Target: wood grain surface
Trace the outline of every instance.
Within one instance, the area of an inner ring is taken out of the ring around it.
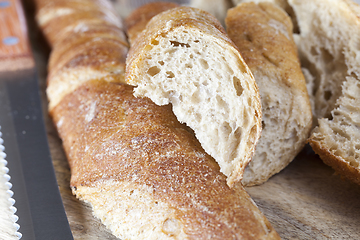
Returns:
[[[24,12],[20,0],[8,0],[6,1],[1,1],[0,5],[0,72],[5,71],[21,69],[25,69],[34,67],[34,63],[31,52],[28,38],[28,34],[24,16]]]
[[[283,239],[360,239],[360,187],[337,175],[314,154],[308,146],[288,167],[261,186],[250,187],[246,189]],[[116,239],[97,219],[92,216],[91,206],[79,201],[73,196],[69,187],[70,171],[60,140],[47,112],[47,102],[45,94],[46,68],[49,52],[41,33],[34,22],[33,7],[31,3],[27,3],[26,7],[32,45],[40,79],[43,102],[43,107],[51,153],[56,172],[58,183],[72,231],[75,239]]]

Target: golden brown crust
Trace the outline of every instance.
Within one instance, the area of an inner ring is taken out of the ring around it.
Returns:
[[[125,20],[125,24],[127,33],[129,38],[129,42],[132,43],[135,39],[141,32],[145,28],[147,23],[149,22],[151,18],[158,14],[162,12],[179,6],[179,5],[175,3],[165,2],[153,2],[144,5],[134,10]]]
[[[186,233],[190,239],[280,239],[277,234],[253,203],[243,188],[239,185],[230,190],[226,183],[226,177],[220,173],[218,166],[212,158],[204,152],[192,133],[187,127],[179,123],[171,110],[171,106],[158,106],[148,99],[144,98],[135,98],[132,93],[133,88],[127,85],[106,82],[99,80],[87,82],[65,98],[61,102],[52,112],[53,118],[58,127],[71,168],[72,175],[71,180],[71,186],[90,186],[101,180],[111,179],[122,182],[131,182],[141,185],[146,185],[153,188],[155,200],[166,202],[175,209],[177,218],[184,224]]]
[[[112,39],[121,43],[125,46],[127,46],[126,36],[122,30],[115,26],[99,24],[87,24],[85,23],[78,29],[74,31],[66,38],[60,41],[51,53],[51,57],[48,65],[48,69],[54,69],[56,65],[59,69],[59,65],[64,65],[60,62],[66,62],[74,53],[85,49],[84,45],[92,41],[99,41],[105,39]]]
[[[84,24],[94,24],[116,26],[120,28],[122,27],[121,22],[119,18],[112,9],[111,4],[107,1],[85,1],[81,0],[71,1],[60,0],[54,1],[44,1],[38,0],[37,5],[38,9],[36,17],[38,23],[42,29],[45,36],[51,46],[53,46],[58,42],[62,40],[72,33],[73,30],[80,27]]]
[[[286,85],[290,88],[296,89],[302,92],[304,96],[308,96],[306,86],[303,81],[297,79],[303,79],[301,71],[300,64],[298,59],[297,48],[292,36],[292,24],[290,18],[281,9],[270,3],[263,2],[258,4],[252,3],[243,3],[229,10],[226,20],[227,30],[230,37],[237,45],[245,61],[252,71],[269,72],[275,72],[280,75],[279,79],[282,79]],[[278,29],[282,33],[273,37],[273,28],[269,29],[256,27],[262,24],[269,26],[269,21],[278,21],[282,26],[286,26],[286,29]],[[248,14],[250,12],[253,14]]]
[[[128,49],[122,42],[116,39],[106,38],[97,39],[93,38],[88,40],[85,44],[75,45],[70,47],[71,51],[68,51],[61,56],[58,62],[53,62],[49,71],[48,81],[51,81],[52,77],[57,75],[58,72],[65,69],[81,67],[89,67],[93,70],[99,70],[104,71],[114,72],[125,69],[125,63],[126,56]],[[56,48],[50,55],[57,54]]]
[[[43,28],[44,33],[47,38],[50,45],[54,46],[58,40],[66,38],[71,32],[71,30],[84,23],[94,23],[106,25],[114,25],[116,26],[112,20],[108,18],[106,14],[96,11],[90,12],[82,12],[78,13],[70,14],[56,18],[48,22]]]
[[[336,172],[354,182],[360,185],[360,170],[350,165],[349,162],[345,161],[343,158],[338,155],[333,154],[329,149],[329,148],[326,144],[322,144],[321,140],[317,140],[314,138],[310,138],[309,137],[308,142],[316,154],[318,154],[324,163],[333,168]]]

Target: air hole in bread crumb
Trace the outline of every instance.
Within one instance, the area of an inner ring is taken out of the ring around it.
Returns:
[[[233,76],[233,82],[235,90],[236,90],[236,94],[237,96],[241,96],[243,92],[244,89],[243,88],[239,79],[235,76]]]
[[[156,66],[152,66],[154,67],[149,68],[147,72],[150,76],[154,76],[158,74],[161,70]]]
[[[201,65],[203,69],[208,69],[209,67],[208,62],[204,59],[200,58],[202,59],[199,59]]]
[[[162,231],[166,234],[171,236],[175,236],[179,234],[180,230],[180,224],[179,220],[173,218],[169,218],[165,220],[162,226]]]
[[[182,43],[177,41],[170,41],[171,45],[175,46],[176,47],[180,46],[181,47],[185,47],[189,48],[190,46],[190,45],[186,43]]]
[[[158,62],[162,67],[164,65],[164,61],[158,61]]]
[[[167,78],[174,78],[175,76],[173,72],[171,71],[167,71],[166,74],[167,74]]]
[[[152,45],[158,45],[159,43],[160,42],[155,39],[154,38],[151,42]]]
[[[332,96],[332,92],[329,90],[327,91],[325,91],[324,94],[324,98],[325,100],[329,100]]]
[[[239,153],[235,150],[238,149],[240,143],[241,135],[241,128],[238,128],[233,132],[235,140],[231,143],[230,149],[231,151],[230,159],[235,159]]]
[[[194,43],[199,43],[201,41],[197,40],[194,40]]]
[[[225,122],[224,122],[220,129],[221,131],[221,133],[224,138],[228,138],[228,137],[232,131],[231,127],[230,127],[229,123]]]
[[[184,67],[188,68],[192,68],[193,67],[192,64],[188,63],[184,65],[186,66]]]
[[[229,109],[228,103],[221,98],[220,96],[216,96],[217,103],[220,108],[225,108],[225,111],[228,111]]]
[[[172,48],[170,49],[165,51],[164,53],[167,54],[171,54],[177,51],[177,49],[176,48]]]
[[[266,129],[265,128],[266,125],[264,121],[262,121],[262,129]]]
[[[341,135],[340,136],[349,140],[351,140],[351,137],[345,132],[340,129],[334,129],[334,131],[337,135]]]

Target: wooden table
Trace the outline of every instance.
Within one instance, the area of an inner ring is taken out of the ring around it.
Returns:
[[[261,186],[247,188],[248,192],[283,239],[360,239],[360,187],[336,175],[331,168],[323,164],[321,160],[307,147],[288,167]],[[47,113],[47,103],[45,95],[46,67],[49,51],[40,31],[34,21],[34,8],[31,3],[26,2],[26,9],[29,25],[31,42],[33,47],[40,80],[43,100],[43,106],[50,148],[60,190],[73,234],[75,239],[116,239],[99,221],[93,217],[90,206],[78,200],[73,196],[69,187],[70,172],[68,164],[56,131]]]

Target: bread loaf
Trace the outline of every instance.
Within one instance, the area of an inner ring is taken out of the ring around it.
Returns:
[[[161,13],[152,18],[145,29],[135,40],[128,54],[126,65],[126,83],[137,86],[134,91],[135,96],[147,96],[160,106],[172,103],[173,110],[179,121],[185,123],[193,129],[205,151],[214,157],[219,164],[221,170],[228,178],[227,183],[231,186],[241,179],[245,167],[251,159],[261,131],[261,109],[258,89],[251,72],[243,60],[237,49],[217,20],[209,14],[201,10],[189,7],[177,7]]]
[[[68,157],[72,172],[71,185],[77,197],[92,204],[94,213],[121,239],[278,239],[277,234],[256,207],[243,188],[239,185],[232,190],[226,185],[226,177],[220,173],[218,165],[210,156],[205,153],[191,132],[183,125],[178,122],[169,105],[160,107],[145,98],[136,98],[132,95],[133,89],[128,86],[116,83],[109,83],[98,79],[84,84],[68,95],[55,107],[52,113]]]
[[[303,148],[311,130],[312,122],[312,116],[309,98],[304,77],[302,73],[295,43],[292,36],[292,25],[291,20],[284,10],[271,3],[264,2],[259,4],[251,3],[242,3],[228,11],[226,19],[227,31],[230,37],[238,47],[242,56],[254,75],[260,91],[262,110],[262,133],[253,158],[245,170],[242,182],[246,186],[264,183],[272,176],[287,166]]]
[[[50,58],[51,65],[48,81],[48,90],[54,85],[59,87],[61,91],[46,91],[50,99],[56,99],[49,111],[61,138],[71,170],[70,186],[76,197],[90,204],[96,216],[120,239],[279,239],[279,236],[259,210],[240,184],[231,188],[227,185],[226,176],[222,174],[213,158],[206,154],[190,129],[178,121],[169,106],[158,106],[147,98],[134,98],[133,87],[122,83],[125,48],[118,31],[99,31],[99,35],[89,27],[89,31],[83,31],[74,39],[74,32],[54,45]],[[89,74],[84,70],[79,70],[78,66],[86,66],[88,71],[93,70],[104,74]],[[63,75],[61,69],[66,69],[68,75]],[[114,62],[113,68],[108,69],[110,62]],[[114,40],[116,44],[108,45]],[[73,51],[77,54],[67,54]]]

